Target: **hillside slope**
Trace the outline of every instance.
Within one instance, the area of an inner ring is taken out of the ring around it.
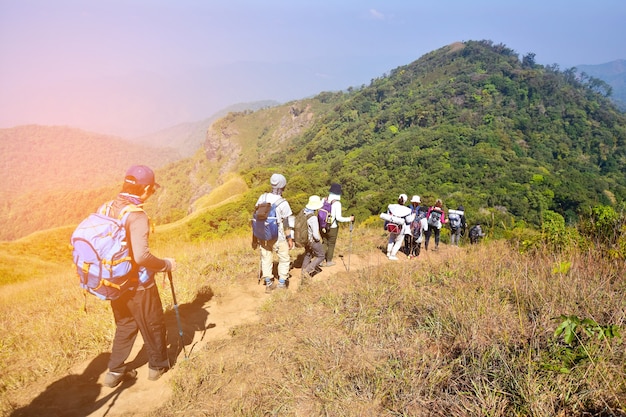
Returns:
[[[75,212],[80,212],[84,217],[85,207],[94,210],[94,197],[101,195],[111,195],[110,191],[102,191],[103,187],[119,187],[126,169],[133,164],[145,164],[157,168],[181,158],[175,149],[154,147],[136,144],[119,138],[71,128],[29,125],[0,130],[0,153],[2,161],[0,168],[0,222],[4,225],[0,232],[0,240],[11,240],[39,230],[61,226],[77,219]]]
[[[170,164],[156,172],[163,189],[148,204],[158,224],[179,220],[195,211],[195,202],[225,181],[225,176],[233,172],[241,175],[251,190],[229,209],[241,211],[241,218],[248,217],[258,193],[265,189],[270,173],[279,170],[288,177],[288,191],[299,207],[310,194],[325,194],[331,181],[344,185],[344,208],[362,220],[377,214],[400,193],[421,195],[425,205],[441,197],[446,209],[464,205],[475,221],[489,221],[507,228],[519,221],[540,225],[547,209],[561,214],[568,222],[575,222],[580,214],[595,204],[618,205],[626,199],[626,118],[605,95],[605,85],[577,78],[575,72],[535,64],[532,54],[522,57],[506,46],[488,41],[470,41],[442,47],[359,88],[337,93],[324,92],[315,97],[260,110],[231,113],[212,124],[201,148],[192,156]],[[243,227],[247,224],[224,210],[199,221],[210,225],[213,232],[236,221]],[[62,225],[69,218],[57,219],[50,215],[51,225]],[[76,201],[89,200],[76,195]],[[51,199],[58,203],[60,195]]]

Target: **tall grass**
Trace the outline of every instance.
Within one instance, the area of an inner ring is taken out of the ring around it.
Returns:
[[[109,351],[114,333],[114,324],[110,304],[82,292],[71,261],[71,253],[65,236],[57,242],[57,247],[64,248],[56,263],[40,270],[35,270],[29,280],[0,287],[0,415],[7,415],[13,407],[10,403],[20,396],[20,392],[33,383],[47,384],[70,372],[72,367],[91,359],[100,353]],[[257,258],[253,256],[248,241],[240,237],[227,237],[219,241],[191,244],[175,240],[159,243],[152,248],[156,255],[176,257],[179,267],[173,275],[178,305],[192,302],[198,293],[210,293],[212,297],[220,297],[228,286],[248,280],[256,280]],[[171,291],[164,274],[156,274],[165,310],[171,310],[173,306]],[[34,267],[22,264],[27,257],[23,257],[21,265],[15,264],[15,271],[30,271]]]
[[[624,348],[622,338],[590,336],[580,328],[574,345],[553,334],[564,316],[592,319],[600,325],[624,326],[623,302],[625,265],[578,251],[559,254],[539,251],[522,255],[503,240],[460,248],[446,247],[437,253],[425,252],[416,260],[391,263],[381,254],[372,254],[387,241],[379,229],[357,228],[351,236],[343,227],[336,252],[371,259],[367,267],[314,281],[298,290],[272,294],[259,312],[260,322],[231,329],[230,339],[211,342],[188,360],[178,364],[172,378],[174,395],[169,403],[150,414],[157,416],[289,415],[298,416],[446,416],[455,415],[484,416],[626,415],[626,380],[624,374]],[[67,268],[27,282],[0,287],[0,414],[8,415],[23,390],[33,383],[45,383],[68,373],[73,366],[109,351],[114,328],[109,304],[88,297],[87,312],[82,311],[84,300],[71,267],[68,252]],[[258,253],[251,251],[247,234],[194,244],[172,237],[156,239],[155,254],[176,257],[180,268],[174,273],[178,304],[189,303],[202,291],[218,299],[257,279]],[[163,276],[157,278],[166,310],[172,309],[171,293]]]
[[[626,379],[624,373],[624,346],[620,337],[600,338],[581,332],[577,336],[588,357],[570,361],[570,346],[554,335],[561,314],[592,319],[601,324],[624,326],[623,289],[624,267],[582,253],[522,255],[503,242],[492,242],[474,247],[448,249],[444,257],[426,253],[415,261],[386,264],[312,283],[298,292],[273,295],[264,309],[260,323],[235,329],[230,340],[210,343],[205,352],[189,361],[174,379],[175,394],[171,402],[151,415],[164,416],[179,413],[191,416],[327,415],[332,416],[513,416],[626,415]],[[566,261],[572,263],[568,270],[554,267]]]

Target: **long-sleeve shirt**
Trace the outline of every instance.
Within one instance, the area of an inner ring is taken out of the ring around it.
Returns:
[[[345,217],[342,214],[342,205],[340,199],[341,196],[333,193],[330,193],[328,197],[327,196],[327,201],[331,201],[331,213],[333,221],[330,227],[333,228],[338,228],[338,222],[347,222],[351,221],[351,216]]]
[[[322,239],[320,231],[319,222],[318,218],[315,211],[308,209],[305,207],[304,211],[307,215],[310,214],[314,214],[307,219],[308,234],[309,242],[313,241],[318,242]]]
[[[171,270],[171,264],[166,260],[157,257],[150,252],[149,243],[149,236],[150,230],[149,219],[147,215],[144,211],[133,211],[128,216],[126,223],[127,236],[129,237],[130,250],[135,264],[144,267],[148,270],[154,272],[162,272]],[[134,204],[125,195],[121,194],[113,201],[109,215],[117,218],[122,210],[130,204]],[[142,284],[147,285],[147,281]],[[153,279],[151,275],[150,279]]]

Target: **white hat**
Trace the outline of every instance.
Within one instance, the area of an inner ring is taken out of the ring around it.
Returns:
[[[313,195],[309,197],[309,199],[306,208],[310,210],[317,210],[321,208],[323,204],[322,200],[321,200],[320,196],[316,195]]]
[[[408,200],[408,196],[405,194],[400,194],[398,199],[403,201],[402,202],[402,203],[406,202]]]
[[[421,201],[420,196],[416,195],[413,195],[411,199],[411,202],[414,203],[421,203]]]
[[[270,181],[270,185],[274,188],[285,188],[286,184],[286,178],[281,174],[276,173],[271,176]]]

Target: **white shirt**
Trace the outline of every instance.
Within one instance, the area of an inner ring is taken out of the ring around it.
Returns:
[[[284,200],[276,206],[276,212],[278,224],[278,241],[282,241],[286,240],[284,225],[284,219],[287,219],[289,228],[293,229],[295,225],[295,219],[289,204],[281,195],[270,193],[265,193],[261,195],[257,201],[256,206],[262,203],[268,203],[273,204],[282,198]]]
[[[326,200],[331,202],[331,214],[333,221],[330,227],[333,228],[338,228],[338,222],[347,222],[351,221],[351,217],[346,217],[342,216],[342,205],[340,199],[340,195],[330,193]]]

